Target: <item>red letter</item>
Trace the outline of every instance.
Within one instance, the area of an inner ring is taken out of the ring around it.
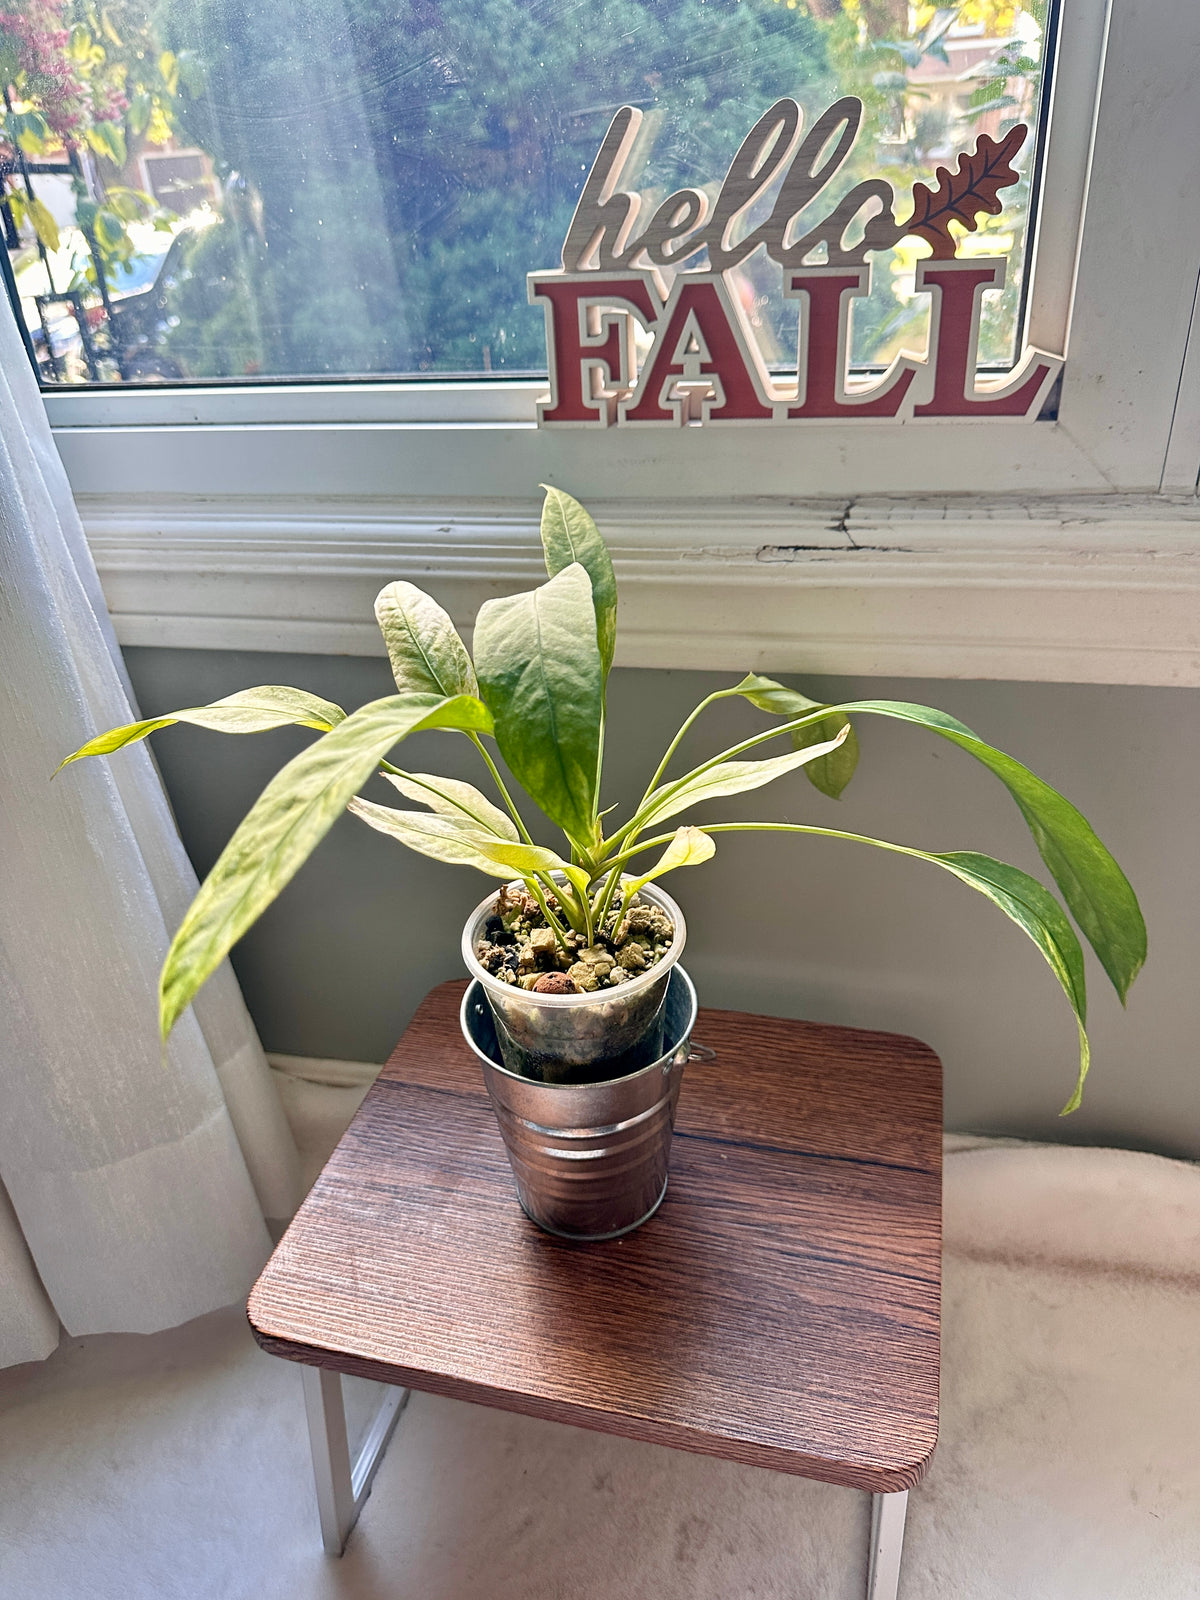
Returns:
[[[704,421],[769,420],[774,412],[762,397],[767,393],[765,378],[753,353],[754,348],[721,278],[682,274],[676,280],[669,302],[653,329],[654,340],[633,396],[620,406],[620,421],[635,423],[682,423],[689,418],[689,390],[698,395]],[[684,388],[673,395],[669,392],[681,381]]]
[[[942,260],[923,259],[916,266],[916,288],[929,290],[933,296],[929,341],[929,361],[934,370],[933,399],[914,408],[914,417],[1035,417],[1051,383],[1062,366],[1061,359],[1030,351],[1016,371],[1006,381],[979,390],[975,378],[982,296],[985,289],[1003,287],[1006,263],[1003,257]]]
[[[530,303],[540,300],[545,304],[550,397],[539,406],[539,425],[608,425],[613,421],[618,393],[632,389],[635,379],[630,311],[650,325],[660,311],[644,277],[591,272],[572,278],[559,273],[531,274],[528,279]]]
[[[813,267],[785,274],[785,296],[801,298],[797,406],[787,409],[789,419],[895,418],[905,400],[918,363],[905,356],[898,357],[882,381],[859,391],[846,391],[851,299],[869,293],[870,267],[865,265],[856,267]]]

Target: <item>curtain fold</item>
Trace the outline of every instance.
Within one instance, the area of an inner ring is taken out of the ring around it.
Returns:
[[[10,306],[2,302],[0,312],[0,692],[4,707],[0,778],[0,1178],[12,1209],[0,1204],[0,1365],[45,1357],[59,1319],[71,1334],[161,1329],[243,1296],[270,1248],[266,1221],[290,1216],[300,1191],[296,1148],[232,972],[221,968],[174,1032],[164,1059],[156,1027],[156,978],[170,938],[197,886],[156,771],[144,745],[72,766],[50,781],[59,760],[97,731],[137,717],[100,587]]]

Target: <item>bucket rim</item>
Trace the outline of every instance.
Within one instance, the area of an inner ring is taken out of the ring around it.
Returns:
[[[464,993],[459,1012],[460,1026],[465,1042],[486,1068],[521,1085],[533,1086],[540,1090],[576,1093],[586,1090],[628,1083],[656,1072],[661,1072],[670,1064],[681,1045],[689,1040],[698,1015],[698,1001],[695,987],[686,970],[676,963],[668,973],[668,993],[677,978],[687,990],[689,1015],[687,1025],[673,1045],[652,1063],[618,1078],[603,1079],[587,1083],[555,1083],[541,1081],[513,1072],[484,1051],[475,1041],[468,1026],[468,1008],[477,998],[486,1005],[486,991],[479,979],[473,979]],[[584,998],[572,996],[556,998]]]

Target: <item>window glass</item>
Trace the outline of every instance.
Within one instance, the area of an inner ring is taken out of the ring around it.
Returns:
[[[983,132],[998,139],[1017,121],[1039,125],[1050,0],[968,0],[944,8],[884,0],[479,0],[146,0],[12,0],[0,14],[0,78],[5,86],[0,155],[8,290],[18,296],[40,371],[47,384],[526,374],[545,372],[543,311],[526,303],[525,273],[556,267],[578,194],[615,110],[626,103],[645,113],[630,180],[651,205],[682,186],[716,192],[741,139],[780,96],[798,99],[810,123],[835,99],[851,93],[865,102],[863,127],[853,152],[810,209],[815,223],[864,177],[889,180],[904,219],[915,181],[929,183]],[[1007,288],[985,298],[980,362],[1005,368],[1015,361],[1037,137],[1027,138],[1014,163],[1022,177],[959,250],[1009,257]],[[923,344],[929,297],[913,292],[914,264],[930,247],[912,236],[874,259],[872,295],[853,310],[852,361],[870,367]],[[768,365],[795,366],[796,304],[782,299],[779,269],[760,251],[737,271]]]

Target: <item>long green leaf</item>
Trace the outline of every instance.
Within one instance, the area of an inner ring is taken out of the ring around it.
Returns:
[[[117,727],[95,737],[62,761],[58,770],[70,763],[88,756],[109,754],[161,728],[181,722],[229,733],[254,733],[294,723],[326,733],[343,721],[346,714],[340,707],[300,690],[285,686],[267,685],[240,691],[207,706],[188,708],[164,716]]]
[[[636,818],[639,829],[655,824],[705,800],[734,795],[759,788],[792,771],[827,755],[849,736],[845,727],[834,738],[785,755],[750,761],[727,760],[689,777],[658,788],[646,799]]]
[[[387,772],[383,775],[405,797],[427,806],[436,813],[471,826],[499,838],[516,842],[519,837],[518,830],[510,817],[491,802],[474,786],[464,781],[446,778],[436,775]]]
[[[542,484],[545,494],[540,529],[548,575],[552,578],[574,562],[581,565],[587,571],[591,584],[603,678],[607,679],[615,649],[618,593],[611,557],[592,517],[580,503],[564,491]]]
[[[811,825],[764,822],[703,824],[707,833],[734,832],[783,832],[840,839],[867,845],[935,864],[984,895],[1021,928],[1035,944],[1054,973],[1073,1009],[1079,1034],[1080,1062],[1076,1086],[1063,1111],[1065,1115],[1078,1107],[1090,1062],[1090,1047],[1086,1032],[1086,982],[1082,951],[1077,936],[1056,899],[1042,884],[1020,869],[977,852],[932,853],[872,837]]]
[[[1147,955],[1146,929],[1137,898],[1120,867],[1082,814],[1061,794],[1012,757],[986,743],[960,721],[939,710],[914,703],[864,699],[817,709],[827,713],[884,715],[929,729],[969,752],[1003,782],[1019,806],[1044,862],[1123,1002]],[[781,704],[771,690],[781,688],[753,675],[728,693],[760,692],[769,705]],[[769,733],[741,744],[739,751],[770,738]]]
[[[232,947],[288,883],[377,764],[395,744],[413,732],[437,727],[490,733],[493,721],[484,704],[472,697],[393,696],[363,706],[286,765],[268,785],[235,832],[194,899],[169,949],[160,980],[160,1027],[164,1038],[206,979]]]
[[[1029,935],[1055,974],[1074,1011],[1079,1032],[1080,1060],[1077,1084],[1062,1113],[1066,1114],[1078,1108],[1090,1062],[1090,1047],[1086,1031],[1086,983],[1082,949],[1072,927],[1055,898],[1037,880],[1017,868],[975,852],[952,852],[927,856],[966,883],[985,895]]]
[[[822,741],[833,740],[843,726],[850,727],[850,733],[834,750],[805,767],[806,776],[816,789],[831,798],[838,799],[854,774],[859,760],[859,744],[855,733],[844,713],[835,711],[822,718],[792,732],[793,748],[802,749]],[[758,708],[773,715],[795,718],[823,709],[822,704],[768,678],[750,673],[732,692],[741,695]]]
[[[403,694],[478,695],[478,686],[468,653],[448,614],[429,596],[410,583],[399,581],[387,585],[375,599],[375,614],[387,648],[397,688]]]
[[[545,814],[584,848],[592,842],[604,678],[594,622],[591,581],[582,565],[574,562],[537,590],[483,604],[476,620],[474,643],[481,695],[495,718],[497,743],[510,769]]]
[[[447,816],[389,808],[356,797],[348,803],[348,809],[378,831],[388,834],[416,851],[442,861],[467,865],[502,879],[563,870],[565,864],[552,850],[499,839],[482,830]]]
[[[1146,957],[1146,929],[1137,898],[1124,873],[1085,818],[1065,797],[1011,756],[987,744],[961,722],[936,709],[906,702],[868,701],[840,704],[838,711],[884,715],[928,728],[968,752],[996,775],[1017,802],[1044,862],[1123,1002]]]

